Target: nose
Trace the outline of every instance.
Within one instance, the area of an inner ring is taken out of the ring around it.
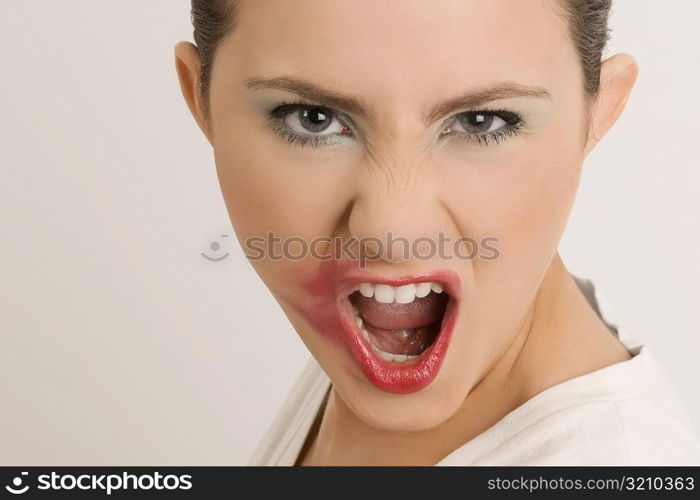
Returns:
[[[440,255],[441,233],[445,236],[456,234],[456,226],[441,196],[441,185],[438,165],[424,159],[402,162],[373,162],[362,167],[355,198],[348,217],[348,232],[358,241],[360,257],[387,263],[397,263],[409,260],[429,260]]]

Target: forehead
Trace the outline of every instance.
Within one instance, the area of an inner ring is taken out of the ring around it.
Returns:
[[[457,84],[461,88],[470,83],[476,86],[496,81],[509,81],[537,85],[557,77],[569,66],[577,63],[576,53],[568,34],[568,27],[553,5],[554,0],[318,0],[245,0],[240,3],[237,27],[224,42],[216,59],[242,75],[257,74],[273,76],[285,74],[326,82],[337,88],[387,99],[397,96],[407,97],[428,93],[452,92]]]

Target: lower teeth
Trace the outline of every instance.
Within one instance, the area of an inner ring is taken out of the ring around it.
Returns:
[[[389,361],[397,362],[401,363],[414,360],[420,357],[420,355],[415,355],[395,354],[384,351],[380,349],[375,345],[366,329],[363,326],[363,321],[355,307],[353,307],[353,313],[356,323],[364,338],[378,355],[384,360]]]

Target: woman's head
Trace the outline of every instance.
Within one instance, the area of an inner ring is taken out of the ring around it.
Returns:
[[[253,265],[344,400],[357,416],[377,427],[408,430],[432,427],[448,419],[511,345],[531,313],[533,300],[556,252],[577,188],[583,159],[619,115],[635,79],[637,66],[629,56],[619,55],[599,64],[607,33],[608,0],[458,0],[435,2],[420,0],[347,1],[332,0],[192,1],[197,47],[183,42],[176,49],[178,71],[186,101],[214,149],[218,175],[232,224]],[[371,345],[398,354],[388,362]],[[426,281],[442,285],[424,297]],[[360,323],[370,332],[364,340]]]

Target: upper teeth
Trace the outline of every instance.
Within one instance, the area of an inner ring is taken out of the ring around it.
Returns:
[[[433,282],[428,282],[412,283],[395,287],[387,284],[376,284],[364,282],[355,287],[362,295],[369,298],[374,297],[377,302],[384,303],[410,303],[414,301],[416,297],[421,298],[427,296],[432,291],[436,293],[440,293],[444,290],[439,283]]]

